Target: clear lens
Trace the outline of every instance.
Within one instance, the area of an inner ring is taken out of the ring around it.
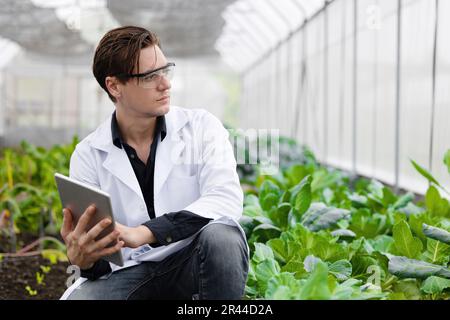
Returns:
[[[161,82],[163,77],[170,81],[173,77],[174,66],[167,66],[167,67],[150,74],[147,75],[138,79],[139,83],[139,87],[140,86],[144,88],[154,88],[158,87]]]

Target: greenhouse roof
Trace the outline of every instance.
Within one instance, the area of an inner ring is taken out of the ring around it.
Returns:
[[[5,47],[19,46],[26,51],[45,58],[62,58],[66,61],[75,61],[92,55],[92,51],[102,34],[111,28],[123,25],[138,25],[146,27],[156,32],[162,40],[162,46],[167,55],[179,57],[195,57],[220,53],[224,60],[238,71],[242,71],[285,38],[325,5],[325,0],[284,0],[280,1],[264,0],[126,0],[0,0],[0,37],[11,41],[0,41],[4,49],[0,54],[0,66],[4,64],[3,60],[9,58],[11,49]]]

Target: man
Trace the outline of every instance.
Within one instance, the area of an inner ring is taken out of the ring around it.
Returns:
[[[65,207],[61,234],[66,244],[69,261],[81,269],[81,277],[66,292],[62,298],[75,299],[239,299],[243,296],[248,269],[248,248],[243,231],[237,222],[242,213],[243,196],[236,170],[236,164],[227,131],[216,117],[202,109],[184,109],[170,105],[170,80],[175,64],[167,61],[156,35],[143,28],[128,26],[111,30],[101,40],[96,50],[93,63],[93,74],[115,105],[115,111],[109,119],[78,144],[71,158],[70,177],[101,189],[110,194],[117,229],[96,242],[97,237],[111,222],[105,219],[88,231],[86,226],[95,213],[95,207],[88,207],[75,227],[70,211]],[[124,267],[119,267],[101,258],[121,250],[125,261]],[[117,244],[111,248],[107,245],[116,240]]]

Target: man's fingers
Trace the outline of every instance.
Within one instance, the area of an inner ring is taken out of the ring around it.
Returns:
[[[92,228],[88,231],[84,240],[84,243],[88,243],[96,239],[99,234],[106,228],[111,224],[111,220],[108,219],[104,219],[98,223]]]
[[[74,233],[74,234],[78,236],[78,237],[86,231],[86,228],[89,222],[95,213],[96,209],[94,205],[90,205],[85,211],[80,218],[75,228]]]
[[[124,243],[124,241],[118,241],[118,242],[115,246],[101,250],[98,252],[98,256],[99,258],[113,254],[117,252],[123,247]]]
[[[66,208],[64,208],[63,211],[63,224],[60,232],[63,239],[66,239],[67,235],[71,232],[73,228],[73,225],[72,220],[73,222],[72,214],[70,210]]]
[[[121,234],[116,230],[113,231],[101,239],[96,242],[95,243],[93,247],[94,251],[98,251],[103,249],[111,243],[116,239],[118,239],[118,236]]]

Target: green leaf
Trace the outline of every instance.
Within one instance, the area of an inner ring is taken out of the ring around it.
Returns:
[[[339,237],[346,238],[344,237],[351,238],[355,238],[356,236],[356,235],[353,231],[346,229],[338,229],[331,232],[331,235],[335,237]]]
[[[288,224],[288,220],[289,212],[291,211],[291,207],[290,203],[282,203],[278,205],[276,210],[270,210],[269,212],[269,216],[276,226],[283,230],[287,228]]]
[[[426,293],[431,294],[438,294],[442,293],[445,289],[450,288],[450,280],[441,277],[433,276],[429,276],[424,282],[421,287],[421,290]]]
[[[352,204],[353,207],[357,208],[366,207],[368,201],[366,196],[360,195],[356,193],[353,193],[348,195],[349,200],[351,200]]]
[[[450,246],[446,244],[436,240],[432,239],[428,239],[427,242],[427,250],[423,255],[423,259],[428,262],[438,264],[445,265],[449,262],[450,250]]]
[[[398,199],[393,205],[393,209],[396,210],[403,208],[413,201],[414,197],[413,193],[409,192]]]
[[[317,264],[318,263],[322,261],[321,259],[316,257],[313,255],[307,255],[309,256],[305,257],[303,264],[304,269],[308,272],[313,272]]]
[[[262,208],[262,209],[267,211],[277,204],[281,196],[281,191],[279,187],[273,182],[269,180],[265,180],[261,186],[260,188],[259,197],[260,204]]]
[[[322,190],[328,187],[330,187],[337,182],[341,178],[341,174],[337,171],[329,172],[329,171],[325,169],[322,169],[315,171],[312,175],[311,189],[312,193],[314,193],[319,190]]]
[[[381,234],[386,230],[387,226],[387,220],[386,215],[382,215],[377,213],[371,214],[370,210],[366,209],[360,209],[353,213],[351,217],[351,222],[349,227],[352,231],[356,233],[357,237],[373,238]]]
[[[286,175],[289,181],[291,186],[295,186],[299,184],[306,176],[310,174],[314,171],[314,167],[312,166],[296,165],[291,166],[286,172]]]
[[[302,300],[325,300],[330,299],[331,295],[330,290],[328,286],[328,269],[327,265],[323,262],[319,261],[316,266],[314,270],[303,285],[299,297]]]
[[[281,264],[285,264],[293,258],[294,256],[299,254],[301,248],[300,244],[293,241],[288,240],[286,241],[277,237],[276,239],[272,239],[267,242],[267,244],[273,251],[276,260],[280,262]]]
[[[425,212],[426,210],[416,205],[412,202],[409,202],[406,206],[399,209],[397,211],[404,214],[409,217],[411,216],[418,215],[419,215]]]
[[[272,207],[277,206],[277,205],[279,201],[279,195],[273,194],[268,194],[262,198],[259,199],[263,199],[261,201],[261,206],[264,210],[269,211]]]
[[[274,259],[274,255],[272,249],[268,246],[264,244],[260,243],[256,243],[254,244],[255,248],[254,254],[252,260],[257,263],[260,263],[266,260]]]
[[[258,206],[249,205],[244,207],[243,215],[247,216],[252,217],[264,216],[263,212],[258,203]]]
[[[328,207],[322,203],[313,203],[309,209],[304,215],[301,222],[302,224],[312,231],[317,231],[329,228],[333,226],[337,225],[338,221],[348,218],[350,214],[349,210],[332,207]]]
[[[250,194],[245,196],[244,205],[245,206],[252,206],[259,207],[259,199],[256,195],[252,194]]]
[[[443,277],[450,278],[450,270],[442,266],[429,263],[421,260],[409,259],[405,257],[395,256],[389,256],[389,262],[388,267],[390,273],[400,278],[413,278],[424,279],[430,276],[434,275]]]
[[[407,194],[399,199],[398,199],[396,195],[388,188],[383,186],[382,191],[383,194],[382,201],[384,207],[387,208],[391,205],[395,211],[396,206],[400,207],[404,205],[406,205],[407,202],[411,200]]]
[[[260,292],[265,293],[267,286],[268,281],[274,276],[278,275],[280,272],[280,268],[277,262],[273,259],[267,259],[260,263],[256,266],[255,274],[258,282],[258,286],[261,288]]]
[[[283,272],[271,278],[268,282],[267,289],[265,295],[265,299],[284,300],[295,299],[295,296],[299,294],[300,288],[300,281],[296,279],[292,273]]]
[[[310,254],[312,254],[317,257],[318,257],[324,261],[334,262],[348,257],[348,252],[347,247],[339,243],[331,243],[330,241],[323,238],[315,237],[312,243],[312,246],[310,250]]]
[[[444,161],[443,159],[445,166],[446,164],[449,173],[450,175],[450,149],[449,149],[444,156]]]
[[[267,223],[264,223],[257,226],[253,229],[252,235],[256,237],[257,238],[259,242],[266,242],[271,239],[279,237],[281,233],[281,230],[277,227],[271,224]]]
[[[410,258],[415,258],[419,256],[422,250],[423,246],[421,241],[417,238],[412,235],[409,225],[403,220],[402,220],[393,226],[393,235],[394,241],[393,245],[395,249],[396,254]]]
[[[370,243],[374,250],[375,250],[382,253],[386,252],[390,252],[389,251],[391,247],[395,240],[391,237],[386,235],[380,235],[373,239],[366,240]]]
[[[311,191],[311,184],[312,178],[309,174],[300,182],[299,186],[299,190],[295,198],[295,204],[294,206],[296,210],[300,216],[304,214],[308,209],[310,207],[312,198]]]
[[[348,280],[352,273],[352,264],[347,260],[339,260],[329,265],[329,272],[336,276],[336,277],[339,281],[343,281]]]
[[[422,226],[423,233],[429,238],[431,238],[442,242],[446,244],[450,245],[450,232],[447,231],[443,229],[431,226],[428,225],[424,223]]]
[[[395,292],[399,292],[403,293],[407,301],[408,300],[420,300],[421,296],[420,289],[418,285],[417,280],[413,279],[406,279],[398,281],[394,284],[393,289]]]
[[[425,169],[415,162],[414,160],[410,159],[411,162],[415,169],[424,177],[431,183],[433,183],[437,185],[437,186],[441,186],[437,180]]]
[[[283,272],[287,272],[291,273],[297,278],[303,278],[307,273],[308,272],[304,269],[303,262],[299,259],[292,259],[285,265],[281,268],[282,273]]]
[[[429,212],[431,216],[446,217],[444,216],[450,217],[450,206],[448,201],[444,198],[442,198],[439,192],[434,186],[430,186],[427,191],[426,195],[425,196],[425,202]]]

